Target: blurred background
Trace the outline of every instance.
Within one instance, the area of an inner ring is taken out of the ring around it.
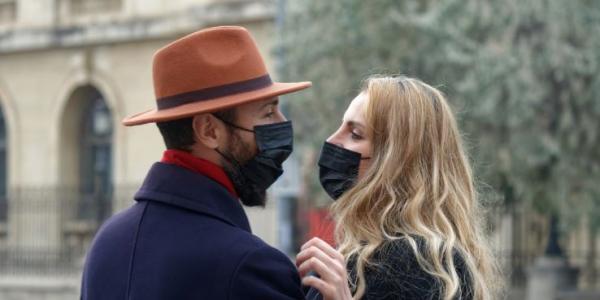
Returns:
[[[296,134],[295,154],[285,164],[286,173],[270,191],[270,201],[265,209],[247,209],[254,233],[293,257],[303,242],[315,235],[331,241],[333,225],[326,210],[331,201],[319,187],[316,163],[322,142],[336,129],[349,102],[358,93],[363,79],[372,74],[402,74],[419,78],[441,89],[448,97],[458,117],[474,166],[482,203],[486,209],[486,230],[507,278],[507,299],[600,299],[600,265],[598,233],[600,226],[600,0],[405,0],[320,0],[0,0],[0,299],[78,299],[80,276],[86,251],[102,220],[134,203],[132,198],[152,163],[160,159],[164,146],[155,125],[126,128],[119,123],[124,117],[154,106],[151,67],[153,52],[177,38],[202,28],[219,25],[241,25],[252,31],[274,79],[285,81],[313,80],[313,89],[283,97],[283,110],[294,122]]]

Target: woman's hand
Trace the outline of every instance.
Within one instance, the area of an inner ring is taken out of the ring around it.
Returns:
[[[345,300],[352,299],[351,291],[348,285],[347,272],[345,265],[344,258],[338,251],[322,240],[318,238],[313,238],[302,246],[301,250],[296,259],[296,264],[302,280],[302,284],[316,288],[321,294],[325,300]],[[315,272],[321,277],[309,276],[305,276],[311,271]]]

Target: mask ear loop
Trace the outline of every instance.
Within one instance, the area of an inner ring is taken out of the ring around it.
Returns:
[[[227,161],[233,165],[233,167],[240,171],[241,168],[241,164],[234,158],[232,156],[226,155],[217,148],[215,148],[215,151],[220,155]],[[250,130],[236,125],[232,123],[226,121],[213,114],[212,114],[215,118],[223,122],[224,124],[233,128],[249,132],[255,133],[255,131],[254,130]]]
[[[230,122],[224,120],[213,114],[214,117],[221,121],[225,124],[235,129],[241,130],[243,131],[255,133],[255,132],[256,131],[245,128],[239,126]]]

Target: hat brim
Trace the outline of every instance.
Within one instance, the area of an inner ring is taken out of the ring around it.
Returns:
[[[273,82],[273,84],[265,88],[253,91],[231,95],[227,96],[183,105],[172,108],[159,110],[155,108],[150,110],[127,117],[121,123],[126,126],[133,126],[151,123],[168,121],[188,117],[201,113],[212,112],[226,109],[244,104],[298,91],[309,87],[313,84],[310,82],[286,83]]]

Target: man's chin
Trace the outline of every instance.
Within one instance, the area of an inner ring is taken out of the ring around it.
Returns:
[[[249,207],[260,207],[264,208],[266,205],[267,198],[266,196],[266,192],[264,192],[259,194],[251,196],[252,197],[241,197],[240,200],[244,206]]]

